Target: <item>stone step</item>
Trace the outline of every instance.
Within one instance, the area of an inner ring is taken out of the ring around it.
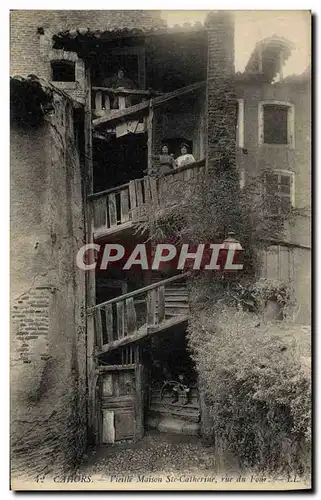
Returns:
[[[199,422],[200,418],[200,414],[199,409],[195,409],[189,408],[189,409],[182,407],[174,409],[168,409],[161,405],[156,405],[152,404],[150,405],[149,414],[150,416],[168,418],[166,417],[171,417],[185,421],[190,422]]]
[[[187,422],[183,420],[169,417],[161,418],[163,417],[152,417],[152,416],[147,419],[147,426],[150,428],[156,429],[162,432],[170,433],[174,434],[191,435],[199,435],[200,428],[200,424],[195,422]]]

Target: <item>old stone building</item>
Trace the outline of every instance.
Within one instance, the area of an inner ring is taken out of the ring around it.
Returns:
[[[309,205],[310,193],[309,168],[310,104],[308,74],[274,83],[290,50],[286,41],[273,39],[264,41],[255,48],[243,74],[234,74],[234,26],[230,15],[223,12],[209,15],[204,25],[165,27],[158,11],[13,11],[11,15],[11,257],[12,355],[12,440],[13,466],[30,461],[25,467],[39,472],[46,467],[66,466],[80,457],[89,443],[111,443],[141,437],[147,424],[160,430],[198,434],[200,415],[196,380],[186,348],[185,336],[189,307],[184,274],[176,272],[171,276],[112,269],[106,273],[84,272],[76,266],[76,251],[85,243],[120,243],[128,247],[146,240],[135,231],[136,224],[152,200],[163,210],[162,194],[168,190],[170,177],[175,177],[182,182],[200,178],[209,169],[216,167],[220,151],[229,148],[240,172],[240,182],[245,184],[252,174],[270,167],[275,170],[275,181],[281,197],[298,206]],[[309,323],[309,224],[305,219],[289,229],[286,241],[271,241],[272,251],[266,252],[264,271],[266,276],[293,280],[301,307],[297,319],[300,323]],[[157,377],[157,364],[166,360],[172,373],[179,364],[191,375],[189,405],[177,414],[177,408],[169,403],[165,412],[156,391],[149,391]],[[158,178],[152,175],[163,143],[178,157],[182,141],[192,150],[196,161]],[[223,122],[226,133],[217,142]]]

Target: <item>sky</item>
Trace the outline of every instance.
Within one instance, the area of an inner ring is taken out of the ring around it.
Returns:
[[[254,47],[257,41],[269,36],[276,35],[287,39],[294,43],[295,47],[290,58],[288,59],[284,68],[284,76],[301,73],[306,69],[310,62],[311,37],[310,16],[310,12],[302,10],[290,11],[266,11],[251,10],[247,11],[234,11],[235,19],[235,67],[236,71],[243,71]],[[162,16],[169,25],[180,24],[187,22],[193,23],[198,22],[203,22],[208,11],[203,10],[201,11],[171,11],[167,10],[162,12]]]

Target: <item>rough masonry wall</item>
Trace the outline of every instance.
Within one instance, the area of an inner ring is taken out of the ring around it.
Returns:
[[[63,11],[55,10],[12,10],[10,16],[10,59],[11,63],[10,74],[15,75],[27,76],[31,73],[48,80],[52,79],[48,57],[49,45],[45,42],[50,41],[53,34],[66,29],[77,28],[87,28],[101,30],[120,28],[151,27],[158,26],[163,23],[160,17],[160,11],[120,11],[116,10],[110,11],[84,10],[86,11],[68,10]],[[41,27],[45,35],[41,44],[40,41],[41,34],[36,31]]]
[[[226,11],[220,11],[216,13],[212,13],[207,17],[208,41],[207,84],[207,164],[209,171],[219,173],[224,166],[222,160],[228,154],[230,165],[236,162],[235,133],[235,118],[236,112],[235,103],[234,60],[234,22],[231,13]]]
[[[75,265],[75,255],[84,238],[83,207],[81,177],[78,154],[75,150],[71,103],[64,98],[56,95],[53,103],[54,109],[41,126],[24,128],[11,123],[11,306],[12,310],[11,347],[11,404],[12,468],[14,473],[34,475],[43,472],[55,472],[57,463],[62,470],[82,455],[86,445],[86,341],[85,318],[85,278]]]

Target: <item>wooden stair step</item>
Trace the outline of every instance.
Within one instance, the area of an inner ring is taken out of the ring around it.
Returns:
[[[176,288],[178,289],[170,288],[166,288],[165,286],[165,295],[174,295],[181,294],[185,296],[188,296],[188,292],[186,288]]]
[[[166,296],[165,294],[165,303],[172,302],[186,302],[188,301],[188,297],[183,295],[170,295]]]

